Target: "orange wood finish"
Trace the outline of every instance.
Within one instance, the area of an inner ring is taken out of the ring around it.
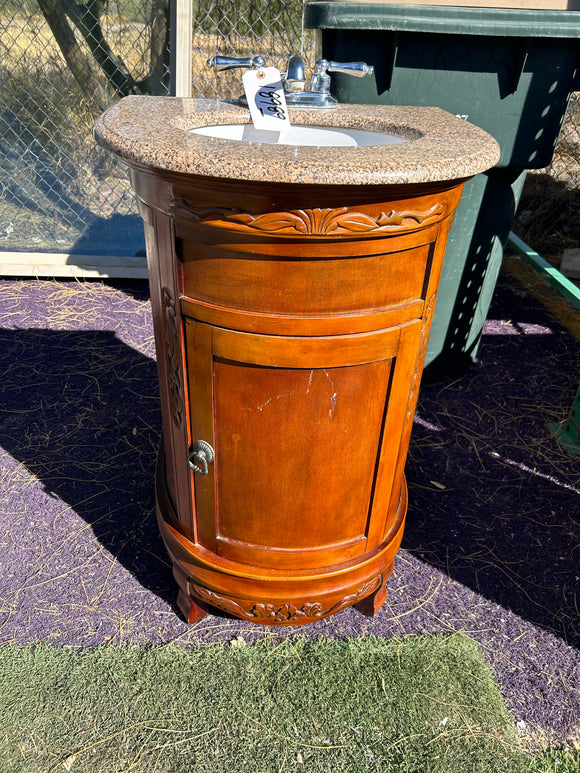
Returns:
[[[404,466],[446,239],[464,181],[406,186],[316,186],[224,181],[135,168],[131,175],[145,223],[160,383],[164,438],[158,464],[156,487],[159,526],[174,567],[179,606],[189,623],[198,621],[212,607],[250,621],[274,625],[308,623],[354,605],[364,614],[374,615],[386,598],[386,586],[403,533],[407,499]],[[199,439],[210,443],[216,454],[205,475],[191,470],[186,460]]]

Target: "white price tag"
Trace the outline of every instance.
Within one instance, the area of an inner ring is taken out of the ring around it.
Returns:
[[[279,70],[274,67],[264,67],[259,69],[248,70],[243,74],[242,79],[247,100],[254,127],[259,130],[266,130],[279,132],[290,127],[290,122]]]

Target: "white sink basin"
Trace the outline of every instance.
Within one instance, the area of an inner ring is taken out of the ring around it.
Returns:
[[[288,129],[278,132],[274,131],[256,130],[252,124],[244,124],[240,123],[209,126],[190,129],[191,133],[217,138],[230,140],[259,143],[299,146],[329,146],[333,147],[348,146],[352,147],[386,145],[407,142],[405,138],[381,132],[344,128],[303,125],[293,125]]]

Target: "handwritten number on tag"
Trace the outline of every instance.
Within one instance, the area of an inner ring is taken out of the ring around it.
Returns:
[[[245,72],[242,77],[246,96],[253,123],[256,129],[282,131],[290,125],[289,117],[284,95],[280,72],[275,67],[266,67],[259,70],[250,70]]]
[[[260,101],[256,100],[259,109],[262,115],[271,115],[282,120],[286,120],[286,114],[284,109],[282,106],[282,102],[275,88],[264,88],[257,92]]]

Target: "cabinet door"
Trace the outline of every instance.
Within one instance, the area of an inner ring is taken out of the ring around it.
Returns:
[[[419,321],[400,327],[349,336],[301,337],[257,335],[218,328],[189,319],[186,324],[192,445],[197,440],[209,441],[216,453],[207,475],[194,474],[197,542],[224,558],[265,567],[304,569],[347,561],[369,549],[369,534],[378,535],[377,520],[385,524],[402,432],[407,412],[409,378],[415,359]]]

